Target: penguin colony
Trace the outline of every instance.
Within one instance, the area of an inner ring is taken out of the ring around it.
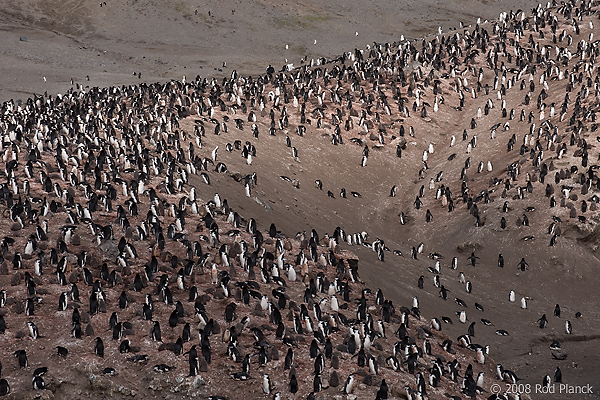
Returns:
[[[131,396],[121,383],[143,378],[155,386],[156,376],[170,375],[169,385],[216,400],[244,392],[244,398],[328,398],[337,395],[358,398],[513,398],[507,394],[490,395],[489,385],[499,382],[517,383],[517,373],[488,361],[492,348],[474,342],[476,323],[471,321],[464,334],[453,341],[442,330],[453,318],[422,317],[417,296],[410,306],[395,306],[380,290],[370,291],[359,279],[357,258],[341,246],[365,245],[384,263],[389,254],[403,258],[402,250],[390,250],[379,237],[370,242],[367,231],[347,233],[340,227],[322,237],[314,230],[288,238],[272,224],[267,231],[260,230],[255,219],[240,213],[216,193],[215,177],[224,176],[238,183],[242,196],[250,199],[261,178],[255,173],[241,174],[230,171],[221,154],[239,152],[249,170],[261,158],[253,141],[286,134],[286,156],[300,163],[308,162],[295,145],[311,135],[327,133],[332,145],[357,144],[361,149],[356,168],[368,168],[372,149],[391,152],[396,158],[416,158],[415,180],[429,182],[430,197],[422,184],[411,210],[399,211],[400,223],[430,223],[445,213],[467,209],[476,228],[492,223],[505,230],[509,216],[528,227],[535,211],[520,202],[535,191],[544,191],[549,205],[563,214],[546,216],[549,247],[560,241],[563,218],[582,223],[597,209],[599,182],[588,132],[596,132],[595,114],[600,81],[594,61],[600,50],[594,38],[597,4],[583,1],[539,6],[530,14],[520,11],[501,14],[497,21],[432,39],[369,46],[330,60],[320,59],[300,68],[267,69],[267,73],[254,79],[232,73],[231,79],[207,79],[74,91],[54,97],[36,96],[23,104],[3,103],[0,121],[4,181],[0,187],[6,234],[0,243],[3,257],[0,298],[1,366],[0,395],[27,396],[40,390],[60,391],[62,381],[54,375],[50,364],[72,365],[73,373],[84,374],[97,390]],[[431,120],[431,113],[462,113],[479,97],[488,97],[464,131],[449,137],[446,144],[425,141],[423,149],[410,148],[409,141],[419,145],[426,135],[413,127]],[[467,326],[467,303],[446,289],[441,272],[443,256],[431,251],[433,283],[442,301],[454,298],[457,320]],[[477,157],[478,148],[503,140],[512,162],[503,169]],[[328,198],[362,198],[359,188],[329,188],[324,177],[314,177],[315,186]],[[445,165],[460,164],[458,177],[429,167],[436,163],[436,145],[456,148]],[[513,267],[524,274],[535,267],[535,260],[507,260],[499,253],[498,267]],[[470,256],[452,255],[451,270],[464,263],[476,268],[480,259],[474,251]],[[469,174],[490,173],[489,188],[469,188]],[[234,131],[245,133],[247,139],[216,146],[211,138],[228,136]],[[492,112],[502,116],[485,137],[478,128]],[[494,202],[503,206],[500,221],[485,220],[483,214]],[[536,323],[542,330],[562,316],[559,304],[553,307],[554,320],[542,315]],[[546,384],[563,381],[560,368],[539,377]],[[529,133],[520,138],[511,133],[511,124],[529,124]],[[496,335],[509,337],[510,333],[482,316],[481,325],[494,327]],[[510,303],[520,297],[520,309],[529,308],[527,295],[510,291]],[[564,320],[564,333],[572,335],[580,315]],[[566,357],[557,341],[549,347],[554,360]],[[424,243],[409,250],[405,259],[417,259],[424,250]],[[470,295],[475,284],[461,272],[458,279]],[[300,182],[284,175],[278,177],[300,190]],[[508,104],[514,93],[523,98],[518,104]],[[419,290],[428,287],[423,276],[416,282]],[[400,188],[393,186],[388,195],[394,198]],[[475,311],[484,313],[484,306],[475,302]],[[530,234],[523,241],[542,239]]]

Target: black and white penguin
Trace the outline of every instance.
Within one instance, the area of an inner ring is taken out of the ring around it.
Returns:
[[[353,374],[349,375],[344,385],[343,389],[343,393],[347,395],[352,393],[354,386],[355,380]]]
[[[361,167],[366,167],[367,163],[368,157],[367,155],[363,155],[361,161]]]
[[[155,372],[164,373],[168,372],[174,369],[175,367],[170,366],[166,364],[158,364],[154,366],[153,369]]]
[[[383,400],[385,400],[389,398],[389,391],[388,386],[385,379],[382,379],[381,383],[376,395],[376,399]]]
[[[27,323],[29,330],[29,335],[32,339],[36,339],[40,337],[39,332],[37,327],[33,322],[29,321]]]
[[[157,321],[153,321],[153,325],[150,331],[150,334],[153,341],[157,341],[162,342],[161,331],[160,327],[160,323]]]
[[[120,295],[118,299],[119,303],[119,307],[120,309],[124,309],[127,308],[128,304],[128,300],[127,295],[125,290],[123,290]]]
[[[562,373],[559,367],[557,367],[554,372],[554,382],[558,383],[562,383]]]
[[[20,368],[27,368],[28,365],[28,361],[27,354],[26,350],[17,350],[14,354],[14,356],[18,359],[19,367]]]
[[[68,292],[62,292],[59,297],[59,300],[58,311],[64,311],[67,309],[68,301]]]
[[[298,390],[298,382],[295,374],[292,374],[290,378],[290,384],[289,382],[290,390],[290,391],[292,394],[296,394]]]
[[[522,258],[518,265],[521,271],[525,271],[529,266],[529,265],[525,260],[525,258]]]
[[[566,321],[565,322],[565,333],[568,334],[572,334],[572,325],[570,321],[568,320]]]
[[[94,348],[94,352],[97,356],[102,357],[104,357],[104,345],[102,339],[99,337],[97,337],[95,343]]]
[[[34,390],[38,390],[45,389],[45,383],[42,377],[43,376],[35,375],[34,376],[32,379],[32,385]]]
[[[273,388],[273,386],[270,378],[268,374],[263,374],[262,387],[263,393],[267,395],[270,394]]]
[[[119,321],[118,316],[119,315],[115,312],[113,312],[110,317],[109,320],[109,330],[114,330]]]
[[[467,281],[465,284],[467,294],[468,293],[472,293],[472,285],[471,281]]]
[[[496,369],[499,378],[503,381],[508,383],[515,384],[519,381],[521,380],[521,379],[517,377],[515,373],[509,370],[504,369],[502,365],[501,364],[497,364]]]
[[[131,349],[131,342],[129,339],[125,339],[120,343],[119,348],[119,352],[122,353],[129,353]]]
[[[0,396],[4,396],[10,393],[10,388],[9,383],[7,380],[3,378],[4,379],[0,379]]]
[[[28,298],[26,299],[25,308],[25,315],[29,316],[33,316],[34,314],[34,310],[35,306],[34,305],[35,303],[33,298]]]
[[[197,375],[199,371],[200,365],[199,359],[197,354],[196,345],[193,345],[191,349],[190,349],[188,353],[189,369],[190,371],[189,376],[195,376]]]

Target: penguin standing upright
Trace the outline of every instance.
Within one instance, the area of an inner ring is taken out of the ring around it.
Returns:
[[[562,381],[562,373],[559,367],[558,366],[555,370],[554,375],[554,382],[559,383],[563,382]]]
[[[354,386],[354,377],[351,373],[351,375],[349,375],[344,385],[343,389],[343,393],[347,395],[352,393]]]
[[[29,330],[29,334],[32,339],[36,339],[40,337],[38,329],[36,325],[32,322],[27,322],[27,323]]]
[[[388,387],[385,379],[382,379],[381,383],[376,395],[376,399],[384,400],[388,399],[389,396]]]
[[[0,396],[4,396],[10,393],[10,388],[9,383],[7,380],[3,378],[4,379],[0,379]]]
[[[268,374],[263,374],[262,389],[264,394],[270,394],[273,387],[270,378]]]
[[[68,292],[62,292],[60,296],[59,295],[59,300],[58,311],[64,311],[67,309],[68,301]]]
[[[193,345],[189,352],[188,361],[189,359],[189,376],[195,376],[197,375],[199,371],[200,365],[199,359],[197,354],[196,345]]]
[[[568,320],[566,321],[565,322],[565,333],[568,334],[572,334],[572,325],[570,321]]]
[[[293,394],[297,393],[298,389],[298,382],[295,374],[292,374],[290,380],[290,392]]]
[[[152,340],[162,342],[161,335],[160,323],[158,321],[154,321],[150,332]]]
[[[100,357],[104,357],[104,345],[102,339],[99,337],[97,337],[96,340],[94,347],[94,351],[96,355]]]

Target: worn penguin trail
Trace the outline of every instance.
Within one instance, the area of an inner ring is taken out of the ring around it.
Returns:
[[[318,59],[313,66],[249,78],[235,74],[226,80],[206,79],[75,92],[57,98],[37,97],[22,105],[3,104],[5,183],[2,194],[5,208],[3,254],[4,321],[2,375],[15,398],[124,395],[133,397],[234,396],[241,389],[251,397],[292,397],[294,376],[300,398],[329,398],[349,392],[359,398],[385,398],[385,379],[390,397],[488,397],[491,385],[498,382],[496,363],[533,386],[559,367],[565,383],[597,385],[597,307],[584,299],[596,288],[597,154],[595,143],[598,74],[595,59],[596,5],[578,4],[505,15],[500,21],[418,41],[375,45],[330,60]],[[288,349],[293,351],[293,373],[285,368]],[[93,349],[99,336],[104,344],[104,358]],[[312,337],[323,356],[310,357]],[[354,267],[358,256],[358,275],[372,291],[364,292]],[[479,372],[486,394],[476,396]],[[69,350],[65,358],[57,353],[56,345]],[[19,367],[23,355],[26,350],[28,366]],[[386,301],[374,295],[380,287]]]

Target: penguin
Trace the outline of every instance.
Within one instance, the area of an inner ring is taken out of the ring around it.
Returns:
[[[58,346],[56,347],[58,355],[61,357],[67,357],[67,356],[69,352],[67,348],[60,346]]]
[[[525,297],[522,297],[521,300],[521,308],[523,309],[527,309],[527,302]]]
[[[118,314],[115,312],[113,312],[110,317],[109,320],[109,330],[114,330],[118,322]]]
[[[521,380],[521,379],[517,377],[515,373],[509,370],[505,370],[502,366],[501,364],[497,364],[497,371],[499,376],[501,380],[508,383],[515,384],[519,381]]]
[[[34,314],[34,303],[35,305],[33,298],[28,298],[27,300],[26,298],[25,309],[25,315],[29,316],[33,316]]]
[[[39,332],[37,327],[32,321],[27,322],[27,323],[29,330],[29,336],[34,340],[40,338]]]
[[[0,396],[4,396],[10,393],[10,388],[8,380],[7,380],[3,378],[1,379],[0,380]]]
[[[195,376],[197,375],[199,371],[200,365],[199,359],[197,354],[196,345],[193,345],[191,349],[186,353],[188,353],[189,369],[189,376]]]
[[[430,222],[433,221],[433,216],[430,210],[428,208],[426,211],[426,222]]]
[[[537,322],[539,323],[539,328],[542,329],[546,327],[548,323],[548,321],[546,317],[546,314],[543,314],[538,320]]]
[[[472,337],[475,336],[474,328],[475,326],[475,322],[473,322],[469,325],[468,329],[468,333],[467,334]]]
[[[120,343],[119,348],[119,352],[122,353],[129,353],[131,349],[131,342],[129,339],[125,339]]]
[[[267,395],[270,394],[273,388],[273,387],[272,383],[268,374],[263,374],[262,387],[263,393]]]
[[[14,354],[14,356],[18,359],[19,367],[20,368],[27,368],[28,364],[27,354],[26,350],[17,350]]]
[[[572,325],[570,321],[568,320],[566,320],[565,323],[565,333],[568,334],[572,334]]]
[[[476,380],[476,386],[481,387],[483,387],[484,383],[484,372],[479,372],[479,373]]]
[[[476,260],[480,258],[476,256],[475,255],[473,251],[470,256],[467,258],[471,265],[471,266],[475,267],[476,263]]]
[[[33,373],[33,376],[41,376],[45,375],[48,371],[48,367],[39,367],[35,369]]]
[[[521,260],[518,265],[521,271],[525,271],[529,266],[529,265],[525,260],[525,258],[521,258]]]
[[[126,291],[122,291],[118,299],[119,303],[119,308],[122,309],[123,309],[127,308],[128,304],[128,301]]]
[[[352,393],[354,386],[354,375],[352,374],[350,375],[349,375],[344,385],[343,389],[343,393],[347,395]]]
[[[551,385],[552,381],[549,375],[545,375],[542,381],[542,386],[543,388],[547,388]]]
[[[33,379],[32,380],[32,385],[34,390],[38,390],[45,389],[45,383],[42,377],[38,375],[34,375]]]
[[[102,339],[99,337],[95,338],[94,353],[98,356],[103,358],[104,356],[104,345]]]
[[[170,314],[169,321],[169,325],[171,328],[175,328],[177,325],[179,321],[177,310],[172,310],[174,311]]]
[[[322,381],[321,374],[317,374],[314,376],[313,383],[313,392],[311,393],[317,393],[321,391],[322,389]]]
[[[158,364],[154,366],[153,369],[155,372],[164,373],[168,372],[174,369],[175,367],[170,366],[166,364]]]
[[[378,369],[378,367],[376,359],[374,357],[370,356],[368,360],[368,362],[369,372],[373,375],[377,375]]]
[[[480,364],[485,364],[485,354],[484,354],[482,349],[477,349],[476,354],[477,352],[477,362]]]
[[[67,309],[68,301],[68,292],[62,292],[59,297],[59,300],[58,311],[64,311]]]
[[[160,323],[157,321],[153,321],[153,325],[150,331],[150,335],[153,341],[157,341],[162,342],[161,335]]]
[[[191,327],[189,323],[186,323],[184,326],[182,333],[181,338],[183,342],[187,342],[191,340]]]
[[[554,382],[558,383],[562,383],[562,373],[559,367],[556,367],[555,371],[554,372]]]
[[[298,382],[295,374],[292,374],[290,378],[290,384],[289,382],[290,390],[290,391],[292,394],[296,394],[298,390]]]
[[[561,305],[557,304],[555,306],[554,312],[554,316],[558,317],[559,319],[561,315],[561,311],[560,306]]]

